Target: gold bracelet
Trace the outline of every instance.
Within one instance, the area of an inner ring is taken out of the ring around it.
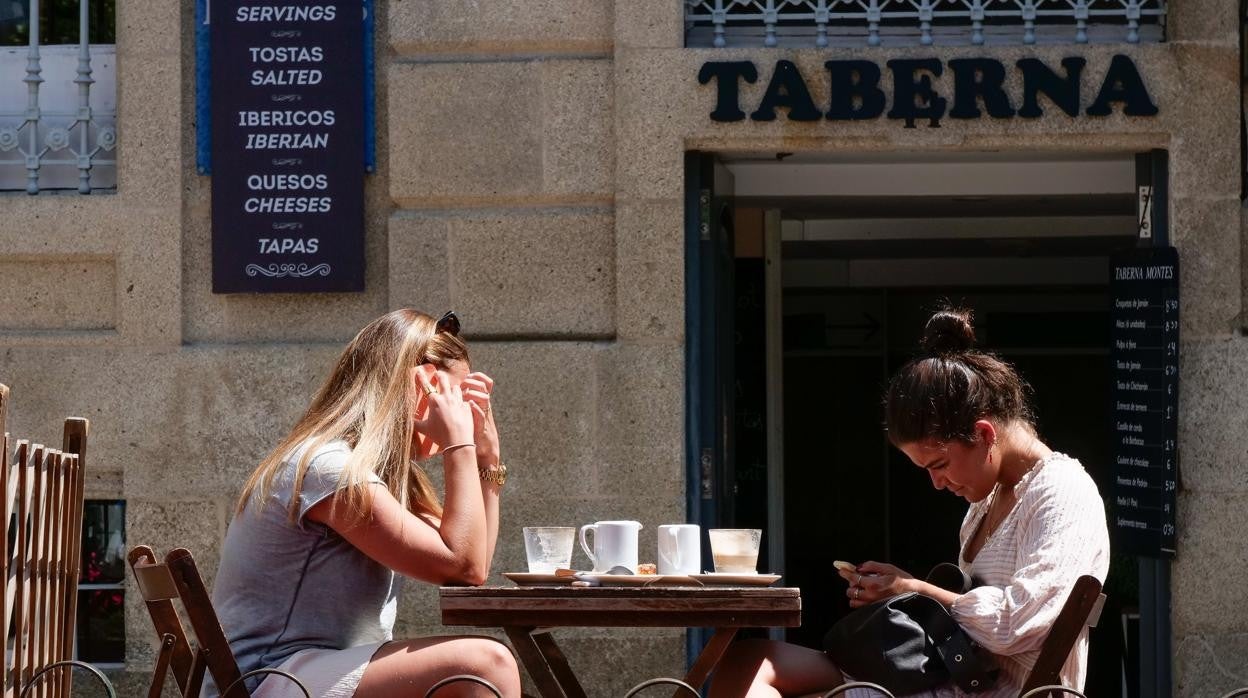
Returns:
[[[501,488],[506,483],[508,471],[506,465],[500,461],[495,468],[479,467],[479,472],[481,480],[486,482],[490,482]]]

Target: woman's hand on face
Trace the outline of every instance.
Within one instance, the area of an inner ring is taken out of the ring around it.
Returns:
[[[439,370],[430,378],[417,368],[412,368],[412,374],[414,378],[412,389],[424,393],[428,404],[428,410],[424,419],[414,418],[413,427],[444,447],[455,445],[474,443],[474,425],[471,405],[465,398],[459,386],[455,386],[450,376],[445,370]]]
[[[856,608],[914,590],[913,586],[914,578],[904,571],[890,564],[869,561],[857,566],[855,571],[838,570],[838,573],[851,584],[847,592],[850,608]]]
[[[492,378],[481,372],[469,373],[461,385],[465,401],[471,405],[474,424],[474,433],[478,460],[489,465],[499,463],[500,455],[499,439],[491,399],[492,392],[495,384]]]

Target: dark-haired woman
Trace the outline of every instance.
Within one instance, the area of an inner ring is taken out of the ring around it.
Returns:
[[[891,565],[870,561],[839,573],[848,583],[849,605],[855,608],[905,592],[919,592],[940,600],[971,638],[998,657],[1002,672],[996,688],[977,696],[1017,696],[1076,578],[1088,573],[1104,581],[1109,561],[1109,541],[1102,500],[1092,479],[1076,459],[1050,449],[1036,434],[1025,383],[1008,363],[973,348],[974,333],[968,312],[949,310],[937,313],[927,322],[923,343],[924,355],[910,361],[893,376],[884,398],[888,440],[928,476],[935,488],[948,490],[971,503],[960,530],[959,565],[978,585],[961,595],[930,585]],[[849,679],[822,652],[784,643],[750,640],[733,645],[714,680],[711,696],[755,698],[806,694],[829,690]],[[1081,690],[1087,667],[1086,628],[1060,673],[1064,684]],[[936,697],[961,695],[953,685],[932,692]],[[849,695],[868,696],[875,692],[855,689]]]

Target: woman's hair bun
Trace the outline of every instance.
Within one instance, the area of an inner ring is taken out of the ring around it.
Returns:
[[[961,353],[971,349],[975,342],[975,334],[970,311],[953,308],[937,311],[927,322],[920,345],[925,352],[938,356]]]

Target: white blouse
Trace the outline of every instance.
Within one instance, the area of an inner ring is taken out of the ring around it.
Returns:
[[[959,566],[971,575],[975,587],[955,601],[950,612],[970,637],[998,657],[1001,673],[996,688],[983,693],[965,694],[954,685],[922,695],[937,698],[968,695],[977,698],[1015,698],[1039,655],[1039,650],[1079,575],[1091,574],[1104,583],[1109,563],[1109,541],[1104,505],[1094,482],[1077,460],[1056,452],[1040,460],[1015,486],[1016,504],[985,541],[972,563],[959,556]],[[1062,684],[1079,689],[1083,687],[1087,665],[1088,632],[1084,628],[1061,672]],[[992,496],[970,506],[961,527],[960,542],[963,552],[991,504]],[[878,697],[877,691],[849,691],[852,698]]]

